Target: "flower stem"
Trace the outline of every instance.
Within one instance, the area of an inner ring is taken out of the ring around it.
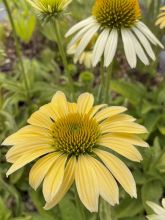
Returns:
[[[109,98],[110,92],[110,84],[112,76],[113,62],[107,69],[106,77],[105,82],[104,98],[105,103],[109,104],[110,100],[110,96]]]
[[[104,94],[102,94],[104,87],[105,80],[104,71],[104,62],[102,58],[100,65],[100,68],[101,82],[98,89],[98,93],[97,100],[99,104],[102,100],[102,95]]]
[[[14,36],[15,46],[17,56],[19,60],[21,69],[23,76],[25,86],[27,93],[27,97],[29,101],[30,96],[29,91],[29,86],[28,77],[27,77],[23,62],[22,57],[22,56],[19,43],[16,32],[16,30],[14,22],[10,8],[8,3],[7,0],[3,0],[3,2],[5,6],[9,19],[13,32]]]
[[[68,69],[68,64],[65,52],[63,46],[63,44],[60,30],[58,21],[56,18],[55,23],[55,30],[57,41],[58,46],[61,57],[65,70],[65,72],[67,76],[70,86],[70,89],[73,97],[74,94],[74,88],[73,81]]]
[[[79,213],[79,220],[86,220],[86,218],[84,210],[81,202],[79,198],[78,194],[76,190],[76,186],[75,188],[75,199],[77,208],[80,212]]]
[[[105,201],[103,199],[100,201],[99,214],[99,219],[102,220],[112,220],[111,212],[111,208],[109,204]]]

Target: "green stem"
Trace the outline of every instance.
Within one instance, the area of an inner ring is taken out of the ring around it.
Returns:
[[[102,220],[112,220],[112,216],[111,209],[110,205],[105,201],[102,199],[100,200],[99,213],[99,219]]]
[[[110,99],[109,94],[110,96],[110,86],[112,75],[113,64],[111,64],[107,69],[106,77],[105,82],[104,98],[105,103],[109,104]]]
[[[58,21],[56,18],[55,23],[55,30],[57,41],[58,46],[61,57],[65,70],[65,72],[67,76],[70,86],[70,89],[73,97],[74,94],[74,88],[73,81],[68,69],[68,64],[65,52],[63,46],[63,44],[60,30]]]
[[[99,86],[98,93],[98,95],[97,100],[99,104],[102,100],[102,95],[104,94],[102,94],[104,87],[105,80],[104,71],[104,62],[102,58],[100,66],[101,79],[101,82]]]
[[[28,77],[27,77],[23,62],[22,57],[21,51],[20,49],[19,42],[17,37],[16,30],[14,22],[10,8],[8,3],[7,0],[3,0],[3,2],[5,6],[9,19],[13,32],[14,36],[15,46],[17,56],[19,60],[23,76],[25,87],[27,92],[27,96],[28,100],[30,98],[29,89]]]
[[[84,211],[83,206],[79,198],[78,194],[76,190],[76,186],[75,188],[75,199],[77,208],[80,212],[79,211],[80,216],[79,214],[79,220],[86,220],[86,216]]]

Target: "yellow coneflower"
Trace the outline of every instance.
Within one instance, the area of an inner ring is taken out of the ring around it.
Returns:
[[[156,24],[158,27],[159,25],[162,30],[165,26],[165,6],[164,6],[160,8],[161,11],[159,15],[158,16],[157,20],[155,24]]]
[[[66,9],[69,4],[70,4],[72,0],[27,0],[32,6],[35,9],[41,20],[46,21],[46,22],[54,18],[56,18],[60,16]]]
[[[147,55],[152,59],[155,60],[155,56],[150,44],[158,45],[163,48],[163,45],[159,41],[152,33],[145,24],[140,21],[141,13],[139,5],[138,0],[96,0],[92,12],[92,16],[80,22],[74,26],[66,33],[66,38],[78,31],[78,32],[74,37],[70,45],[75,44],[75,42],[80,41],[75,53],[75,58],[78,59],[81,55],[84,50],[91,39],[96,33],[99,33],[99,36],[94,46],[92,60],[93,66],[96,66],[104,53],[104,66],[107,67],[110,65],[114,58],[117,49],[119,36],[121,34],[125,52],[126,57],[129,64],[132,68],[136,67],[137,61],[137,57],[146,65],[150,64]]]
[[[133,177],[130,171],[127,167],[118,157],[113,154],[113,151],[133,161],[139,162],[143,159],[141,155],[134,145],[148,147],[148,144],[140,139],[136,134],[145,133],[146,129],[142,126],[136,123],[134,118],[124,113],[127,108],[115,106],[107,107],[105,104],[93,106],[94,102],[94,98],[92,94],[86,93],[81,94],[76,103],[71,103],[67,101],[64,93],[59,91],[55,95],[50,103],[45,105],[33,114],[28,120],[29,125],[26,126],[7,138],[2,145],[13,145],[6,155],[7,161],[13,164],[7,172],[7,176],[34,160],[38,158],[30,172],[29,179],[30,185],[36,190],[43,181],[43,194],[46,201],[45,209],[50,209],[60,201],[71,186],[75,180],[75,182],[79,196],[82,202],[89,211],[94,212],[98,212],[98,202],[99,196],[103,197],[106,201],[113,205],[119,202],[119,193],[117,180],[131,197],[136,197],[136,185]]]
[[[147,201],[149,202],[147,202],[148,206],[150,206],[154,212],[155,214],[147,216],[147,219],[150,220],[164,220],[165,218],[165,199],[162,199],[162,205],[163,207],[160,206],[152,202]]]

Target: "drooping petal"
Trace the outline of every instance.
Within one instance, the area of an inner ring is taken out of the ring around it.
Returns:
[[[99,145],[104,146],[113,150],[114,151],[115,151],[128,159],[133,161],[140,162],[142,159],[142,157],[138,150],[131,144],[124,142],[120,140],[114,140],[109,138],[109,139],[100,138],[100,139],[98,143]]]
[[[151,59],[154,60],[156,59],[155,55],[150,44],[150,43],[143,33],[138,29],[138,28],[134,27],[132,29],[138,38],[141,43],[145,49],[146,52]]]
[[[164,48],[164,47],[160,42],[155,36],[149,29],[145,24],[139,21],[139,22],[136,23],[136,27],[151,41],[151,43],[155,44],[153,45],[158,45],[162,48]]]
[[[129,29],[121,29],[122,39],[123,41],[125,54],[128,62],[131,67],[131,68],[135,68],[137,63],[136,52],[134,47],[134,43],[132,37],[131,37]]]
[[[75,178],[76,185],[79,196],[82,202],[87,209],[91,212],[97,212],[98,210],[98,204],[99,192],[99,188],[95,171],[92,165],[91,166],[90,156],[85,156],[81,155],[83,156],[79,156],[76,167]]]
[[[111,31],[106,44],[104,54],[104,63],[105,67],[108,67],[111,63],[114,58],[117,48],[118,40],[118,31],[116,29],[112,29],[112,31]]]
[[[52,153],[45,156],[37,161],[31,169],[30,171],[29,178],[29,183],[33,189],[34,188],[36,190],[44,179],[47,174],[49,170],[60,155],[60,153],[58,152],[54,152],[56,153]]]
[[[17,170],[21,168],[35,159],[43,155],[54,151],[54,149],[52,148],[45,148],[47,149],[34,150],[34,152],[32,152],[29,154],[25,154],[18,159],[10,168],[7,172],[6,175],[8,176]]]
[[[54,164],[50,169],[44,180],[43,185],[43,194],[46,201],[48,202],[52,201],[53,198],[56,194],[60,188],[61,185],[64,177],[65,164],[67,159],[67,156],[65,155],[63,155],[59,157]]]
[[[136,186],[135,181],[132,175],[132,174],[126,165],[119,159],[115,156],[111,154],[101,150],[96,150],[95,152],[98,156],[104,163],[113,175],[122,186],[125,190],[131,197],[135,197],[136,199],[137,195],[136,190]]]
[[[97,181],[99,185],[99,192],[100,194],[103,198],[105,200],[112,205],[118,204],[119,200],[119,191],[118,186],[114,178],[108,170],[102,163],[97,160],[93,158],[92,160],[91,160],[94,166],[96,174],[97,174]]]
[[[69,30],[65,35],[65,37],[68,37],[76,32],[87,25],[88,24],[92,22],[95,22],[95,20],[92,16],[78,23],[71,28]]]
[[[101,57],[104,51],[108,36],[109,36],[109,29],[104,29],[100,34],[96,42],[93,50],[92,59],[93,66],[96,66],[100,60]]]
[[[76,163],[76,159],[75,157],[71,157],[68,162],[65,169],[64,177],[63,181],[59,190],[52,200],[53,201],[51,201],[45,205],[44,209],[48,210],[49,209],[50,209],[56,205],[56,204],[60,202],[60,201],[68,190],[70,189],[71,185],[72,185],[75,178],[75,171]]]

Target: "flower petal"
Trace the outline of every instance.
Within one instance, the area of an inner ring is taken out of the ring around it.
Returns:
[[[60,155],[60,153],[58,152],[54,152],[56,153],[52,153],[45,156],[37,161],[31,169],[30,171],[29,178],[29,183],[33,189],[34,187],[35,191],[39,186],[47,174],[49,170]]]
[[[99,187],[97,181],[97,177],[94,169],[92,165],[91,164],[90,156],[86,155],[86,156],[81,155],[83,156],[79,156],[76,167],[75,178],[76,185],[79,196],[82,202],[87,209],[91,212],[97,212],[98,210],[98,205],[99,191]]]
[[[113,116],[121,113],[127,110],[125,107],[111,106],[113,107],[108,107],[103,109],[95,114],[94,119],[96,119],[97,123],[98,122],[105,120],[107,118],[109,118]]]
[[[52,148],[45,148],[47,149],[35,150],[34,151],[34,152],[29,153],[31,154],[25,154],[22,156],[17,160],[16,161],[10,168],[7,172],[6,175],[8,176],[17,170],[21,168],[35,159],[43,155],[54,151],[54,149]]]
[[[150,208],[151,206],[151,208],[156,214],[165,216],[165,209],[158,205],[152,202],[148,201],[147,200],[147,204]]]
[[[96,150],[95,152],[98,156],[104,163],[113,175],[122,186],[128,194],[132,197],[137,197],[136,188],[136,184],[131,172],[130,171],[126,165],[119,159],[115,156],[111,154],[101,150]]]
[[[75,157],[71,157],[68,162],[65,169],[64,177],[63,181],[59,190],[52,200],[53,201],[51,201],[45,205],[44,209],[46,210],[50,209],[56,205],[61,200],[65,194],[69,189],[73,183],[75,177],[75,173],[76,159]]]
[[[67,157],[66,155],[62,155],[56,160],[54,164],[49,171],[44,180],[43,185],[43,194],[46,201],[48,202],[52,201],[53,197],[54,197],[60,188],[61,185],[64,177],[65,164],[67,159]]]
[[[54,107],[57,108],[59,115],[62,117],[66,116],[68,113],[68,105],[66,97],[64,93],[60,91],[58,91],[53,97],[51,103],[56,106]]]
[[[83,114],[88,114],[89,112],[92,108],[94,103],[94,98],[92,94],[88,93],[84,93],[80,95],[77,102],[77,109],[78,113]]]

